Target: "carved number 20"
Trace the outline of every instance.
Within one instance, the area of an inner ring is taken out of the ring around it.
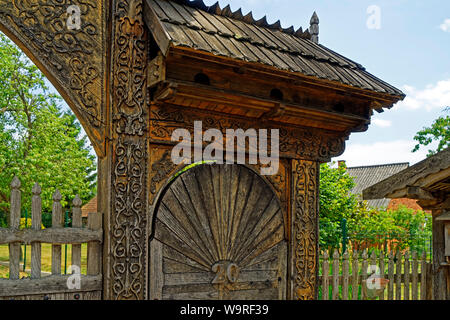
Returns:
[[[215,264],[212,268],[212,272],[218,273],[212,282],[214,284],[223,284],[227,282],[234,283],[238,280],[239,269],[237,265],[233,263],[221,262]]]

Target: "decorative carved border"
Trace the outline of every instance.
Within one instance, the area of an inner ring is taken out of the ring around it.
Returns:
[[[292,182],[291,229],[292,227],[291,236],[291,294],[292,298],[302,300],[312,300],[317,298],[318,248],[319,235],[318,220],[319,174],[319,163],[315,162],[293,160],[292,173]]]
[[[112,126],[113,130],[112,159],[111,215],[107,232],[110,239],[110,261],[107,265],[111,279],[105,287],[107,299],[145,300],[147,296],[148,225],[147,208],[147,186],[148,146],[146,134],[146,98],[147,33],[142,20],[142,1],[136,0],[115,0],[113,13],[112,72],[111,78],[112,84]]]
[[[279,129],[276,125],[259,121],[244,120],[240,117],[225,115],[208,111],[203,112],[197,109],[190,109],[187,113],[187,109],[165,104],[152,104],[150,114],[150,141],[157,143],[174,144],[171,141],[172,132],[179,128],[188,129],[192,134],[194,130],[194,121],[202,121],[204,130],[212,128],[218,129],[225,134],[227,129]],[[345,149],[345,141],[349,135],[341,135],[311,128],[298,128],[284,129],[280,129],[280,153],[281,157],[305,159],[323,162],[328,162],[334,157],[341,155]]]
[[[104,85],[106,73],[105,48],[106,41],[105,30],[106,23],[104,1],[88,0],[0,0],[0,26],[30,57],[43,71],[55,85],[79,118],[85,129],[99,156],[104,156],[105,118],[105,94]],[[80,9],[81,19],[80,29],[69,29],[67,23],[69,16],[67,11],[70,5],[75,5]]]

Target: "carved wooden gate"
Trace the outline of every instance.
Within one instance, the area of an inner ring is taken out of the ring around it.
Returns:
[[[286,299],[287,247],[282,211],[277,196],[263,179],[245,166],[213,164],[197,166],[178,177],[161,196],[155,222],[155,233],[150,245],[150,299],[269,299]]]

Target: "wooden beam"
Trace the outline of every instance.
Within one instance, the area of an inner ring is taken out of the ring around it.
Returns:
[[[406,197],[411,199],[424,200],[435,200],[436,198],[431,193],[424,189],[420,187],[414,186],[410,187],[408,187],[407,190]]]
[[[103,236],[103,231],[101,230],[94,231],[85,229],[75,228],[58,228],[60,229],[49,228],[41,230],[26,229],[20,230],[12,230],[0,228],[0,244],[21,243],[30,244],[34,242],[47,243],[59,245],[60,244],[80,244],[95,241],[102,242]]]
[[[90,276],[80,275],[81,281],[80,289],[69,290],[67,284],[68,279],[73,275],[59,275],[55,276],[54,275],[38,279],[28,279],[14,280],[0,279],[0,296],[18,296],[38,294],[46,294],[75,292],[98,291],[102,290],[102,275],[94,276]]]

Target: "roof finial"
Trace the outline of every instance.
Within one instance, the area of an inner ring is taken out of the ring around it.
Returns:
[[[319,20],[318,16],[316,12],[314,12],[312,17],[310,21],[310,26],[309,30],[311,34],[311,39],[313,42],[318,44],[319,42]]]

